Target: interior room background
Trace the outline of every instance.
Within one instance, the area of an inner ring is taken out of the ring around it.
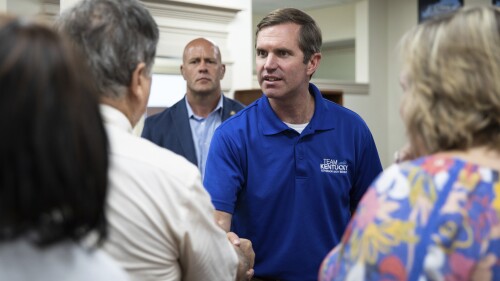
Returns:
[[[179,72],[184,44],[195,37],[208,37],[220,45],[223,61],[227,67],[226,75],[222,82],[223,92],[232,98],[237,90],[259,89],[255,74],[254,40],[255,26],[262,17],[278,5],[301,8],[313,17],[321,27],[323,35],[323,56],[320,67],[311,80],[323,90],[341,90],[343,97],[343,105],[361,115],[372,131],[384,168],[393,162],[393,153],[406,142],[404,128],[399,116],[399,104],[402,94],[399,84],[399,64],[396,46],[399,39],[405,31],[418,23],[418,0],[330,0],[324,1],[266,0],[152,0],[141,1],[148,7],[158,23],[161,32],[155,65],[150,107],[163,107],[171,105],[184,96],[186,85]],[[36,15],[49,23],[61,11],[79,1],[77,0],[0,0],[0,11],[27,16]],[[492,5],[492,0],[464,0],[464,5]],[[140,124],[136,129],[137,134],[142,129]],[[300,6],[305,3],[307,7]]]

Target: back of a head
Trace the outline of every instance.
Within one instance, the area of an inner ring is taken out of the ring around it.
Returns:
[[[485,145],[496,150],[500,150],[500,75],[500,9],[492,7],[477,6],[468,8],[463,8],[454,13],[426,21],[409,31],[400,42],[403,64],[402,72],[408,85],[402,106],[403,117],[411,142],[420,144],[426,153],[451,150],[464,150],[472,147]]]
[[[303,62],[307,63],[313,54],[321,52],[322,38],[321,30],[312,17],[300,10],[293,8],[285,8],[283,9],[278,9],[271,12],[260,21],[257,26],[256,37],[257,38],[260,31],[264,28],[287,23],[294,23],[301,26],[299,37],[299,47],[304,54],[304,58]]]
[[[156,52],[156,48],[159,38],[159,30],[149,11],[138,0],[83,0],[70,9],[63,12],[56,22],[57,28],[66,35],[81,49],[89,64],[100,94],[112,98],[119,98],[123,96],[126,88],[129,84],[134,70],[140,62],[144,62],[150,72],[151,70]]]
[[[0,126],[5,134],[0,141],[0,243],[23,237],[27,238],[40,245],[47,245],[69,239],[77,241],[96,229],[101,239],[106,235],[106,224],[104,209],[107,186],[107,173],[108,161],[107,140],[98,106],[96,93],[86,68],[61,37],[50,28],[21,19],[10,19],[0,24],[0,107]]]

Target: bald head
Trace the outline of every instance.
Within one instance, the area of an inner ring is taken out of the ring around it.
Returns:
[[[209,50],[210,48],[214,52],[219,63],[221,63],[221,55],[219,47],[212,41],[208,39],[204,38],[196,38],[189,42],[185,47],[183,53],[183,63],[185,63],[189,52],[192,48],[200,48]]]
[[[198,38],[189,42],[186,46],[183,53],[183,62],[180,68],[182,74],[187,83],[187,93],[188,97],[199,96],[211,96],[216,98],[220,96],[221,92],[221,87],[220,82],[223,78],[225,73],[225,66],[221,61],[221,56],[219,48],[214,42],[204,38]]]

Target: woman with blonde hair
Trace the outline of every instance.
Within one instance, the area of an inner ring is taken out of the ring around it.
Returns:
[[[404,95],[401,107],[401,115],[406,127],[413,159],[391,166],[378,177],[366,193],[340,243],[324,260],[319,275],[319,280],[500,280],[500,44],[500,12],[498,8],[482,6],[462,9],[454,13],[424,22],[411,30],[403,37],[400,43],[403,64],[401,78]]]

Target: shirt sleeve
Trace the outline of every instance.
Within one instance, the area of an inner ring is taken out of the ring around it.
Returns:
[[[353,213],[362,197],[368,188],[377,177],[383,170],[375,143],[370,131],[365,124],[360,140],[361,140],[358,144],[358,149],[359,153],[356,156],[356,178],[354,182],[354,185],[350,193],[350,207],[351,213]]]
[[[170,164],[177,166],[166,169],[158,169],[142,165],[138,165],[134,162],[129,170],[111,175],[115,180],[110,193],[108,219],[110,223],[110,236],[104,247],[135,280],[184,280],[188,281],[203,280],[217,280],[234,281],[238,264],[238,257],[226,234],[215,222],[213,205],[208,194],[202,185],[199,172],[193,164],[185,165],[180,162]],[[172,175],[172,170],[175,170],[176,176]]]
[[[241,189],[245,180],[244,174],[245,168],[244,149],[241,144],[238,145],[234,139],[230,137],[227,132],[222,132],[220,126],[214,133],[207,158],[206,168],[204,178],[204,185],[211,197],[213,204],[217,210],[226,212],[232,214],[234,211],[238,193]]]
[[[235,280],[238,263],[238,258],[236,252],[227,237],[225,232],[216,224],[214,217],[214,209],[210,201],[210,197],[204,189],[200,180],[193,182],[190,197],[186,203],[185,228],[180,237],[180,263],[183,273],[183,280],[226,280],[231,281]]]

